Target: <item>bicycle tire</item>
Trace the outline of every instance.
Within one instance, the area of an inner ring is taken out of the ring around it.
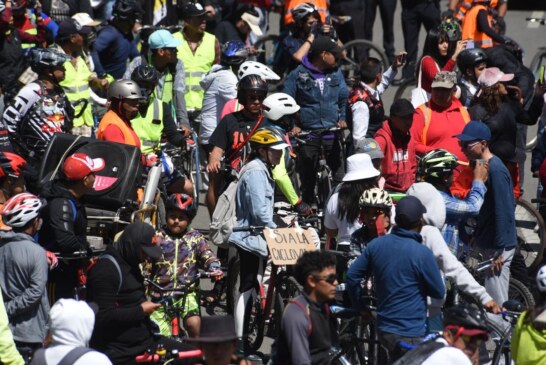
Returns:
[[[243,336],[245,339],[245,343],[250,351],[257,352],[263,342],[265,330],[265,320],[259,291],[256,291],[256,295],[249,298],[249,301],[245,307],[244,322],[244,328],[246,332]]]
[[[480,357],[479,355],[480,364],[493,363],[493,359],[495,359],[495,355],[497,354],[500,343],[505,335],[505,331],[499,327],[499,325],[491,320],[488,320],[489,334],[488,340],[483,343],[483,347],[480,348]],[[487,355],[483,353],[484,348],[487,352]]]
[[[520,199],[516,201],[515,214],[515,218],[516,230],[520,251],[524,258],[528,272],[533,273],[541,263],[543,256],[545,241],[544,233],[546,229],[546,226],[541,215],[532,204],[525,200]]]
[[[394,97],[394,101],[399,99],[404,98],[411,101],[411,91],[415,88],[417,87],[417,81],[414,79],[404,81],[401,85],[399,85]]]
[[[226,292],[226,310],[228,314],[235,314],[235,309],[236,301],[238,297],[239,293],[239,289],[240,279],[239,275],[240,271],[240,260],[238,256],[237,256],[228,263],[227,279]]]
[[[514,299],[521,303],[527,308],[533,308],[535,305],[535,300],[533,295],[529,289],[520,281],[514,278],[510,278],[509,285],[509,290],[508,295],[509,299]]]
[[[384,71],[388,69],[390,65],[388,58],[382,48],[370,41],[363,39],[356,39],[346,43],[343,47],[343,50],[346,51],[346,56],[342,59],[340,61],[339,67],[343,74],[349,87],[354,83],[355,77],[359,72],[360,62],[357,55],[358,47],[366,48],[369,52],[371,50],[376,53],[372,55],[380,60]]]

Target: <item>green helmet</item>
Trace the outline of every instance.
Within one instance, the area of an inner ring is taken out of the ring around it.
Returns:
[[[437,149],[429,152],[420,158],[418,166],[418,175],[425,178],[430,177],[438,178],[443,174],[452,172],[457,165],[458,158],[453,154],[443,149]]]

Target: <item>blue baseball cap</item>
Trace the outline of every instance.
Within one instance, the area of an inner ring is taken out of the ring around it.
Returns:
[[[490,141],[491,137],[491,132],[488,126],[484,123],[480,121],[469,121],[464,128],[461,134],[458,134],[453,136],[464,142],[480,140]]]
[[[174,38],[174,37],[168,30],[163,29],[153,32],[149,37],[148,42],[150,49],[175,48],[183,44],[182,40]]]
[[[396,206],[395,213],[395,219],[398,226],[409,229],[414,228],[427,210],[425,207],[417,197],[408,195],[400,200]]]

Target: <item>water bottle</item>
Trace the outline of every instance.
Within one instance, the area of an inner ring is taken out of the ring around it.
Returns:
[[[336,291],[337,293],[341,293],[346,291],[346,285],[345,283],[341,283],[336,286]]]

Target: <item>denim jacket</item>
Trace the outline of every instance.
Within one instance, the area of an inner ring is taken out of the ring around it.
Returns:
[[[284,92],[294,97],[296,101],[301,108],[300,113],[300,126],[305,130],[321,129],[335,127],[338,121],[346,119],[346,110],[348,95],[348,89],[343,76],[339,69],[325,73],[324,80],[324,89],[322,93],[316,78],[309,66],[300,65],[288,75],[285,82]]]
[[[273,221],[274,187],[274,182],[271,177],[270,173],[266,166],[259,158],[255,158],[243,167],[237,187],[236,200],[236,216],[237,220],[234,227],[257,226],[264,226],[276,229],[276,225]],[[260,256],[265,257],[269,256],[266,242],[261,233],[255,235],[251,232],[233,232],[229,238],[229,242],[243,249]]]

